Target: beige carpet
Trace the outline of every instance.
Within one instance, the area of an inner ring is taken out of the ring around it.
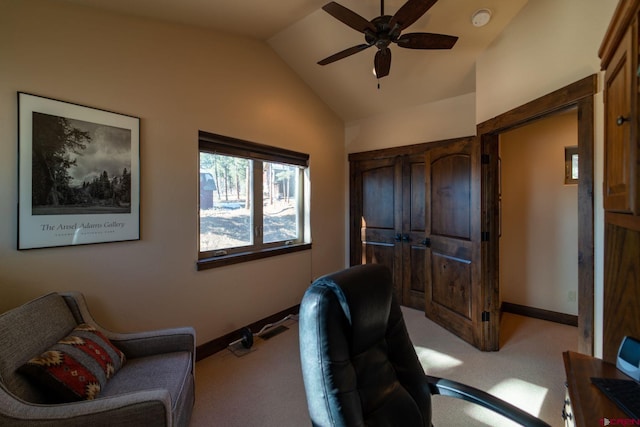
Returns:
[[[501,350],[497,352],[480,352],[424,317],[421,311],[403,308],[406,323],[417,352],[427,373],[462,382],[492,393],[539,417],[553,426],[563,426],[561,414],[564,397],[564,371],[561,353],[567,350],[577,351],[578,330],[574,327],[508,314],[503,315],[501,326]],[[300,371],[297,322],[290,320],[284,324],[290,329],[268,340],[257,338],[251,352],[239,358],[226,349],[196,364],[196,400],[191,427],[249,427],[256,426],[279,427],[294,427],[311,426]],[[477,426],[510,426],[514,424],[495,414],[459,400],[435,395],[433,422],[436,427]]]

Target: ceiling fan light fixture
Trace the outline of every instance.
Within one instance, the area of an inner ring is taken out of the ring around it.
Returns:
[[[492,14],[491,9],[482,8],[484,9],[480,9],[473,13],[471,20],[472,24],[476,27],[482,27],[488,24],[491,18]]]

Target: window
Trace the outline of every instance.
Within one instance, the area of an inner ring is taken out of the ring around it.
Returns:
[[[565,184],[577,184],[579,179],[578,170],[578,146],[572,146],[570,147],[565,147]]]
[[[308,176],[309,155],[200,131],[199,136],[199,252],[198,269],[211,268],[310,248],[308,212],[309,181]]]

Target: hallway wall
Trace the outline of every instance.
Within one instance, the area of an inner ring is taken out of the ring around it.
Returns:
[[[572,315],[578,315],[577,293],[578,289],[578,221],[577,184],[564,185],[564,147],[578,145],[577,114],[576,110],[537,121],[531,124],[502,134],[500,140],[502,172],[502,236],[500,240],[500,291],[502,301]]]

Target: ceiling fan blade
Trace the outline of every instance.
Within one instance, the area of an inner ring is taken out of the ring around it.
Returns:
[[[359,52],[371,46],[370,44],[359,44],[361,45],[354,46],[339,52],[328,57],[318,62],[319,65],[326,65],[354,54]]]
[[[408,0],[396,13],[391,19],[389,23],[389,27],[392,28],[397,24],[400,30],[403,30],[411,25],[426,13],[438,0]]]
[[[376,77],[379,79],[388,75],[390,70],[391,60],[391,51],[388,47],[384,47],[386,48],[379,49],[375,56],[374,62]]]
[[[364,18],[347,8],[335,2],[330,2],[321,8],[324,10],[335,18],[339,20],[354,29],[364,34],[367,29],[375,33],[376,29],[374,25]]]
[[[426,33],[407,33],[399,37],[396,42],[400,47],[412,49],[450,49],[454,46],[458,39],[458,37],[454,36],[440,34]]]

